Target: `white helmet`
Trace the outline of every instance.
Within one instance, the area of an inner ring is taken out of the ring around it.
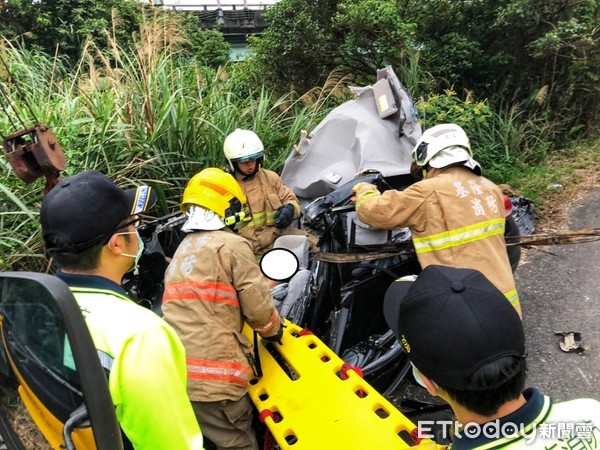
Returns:
[[[424,167],[429,164],[433,168],[441,168],[461,162],[467,167],[481,175],[481,170],[480,166],[473,158],[469,140],[466,134],[462,128],[455,124],[440,124],[426,130],[421,137],[415,146],[412,152],[412,158],[418,167]]]
[[[226,137],[223,147],[224,154],[232,171],[235,170],[234,162],[242,162],[255,159],[259,160],[257,164],[261,165],[264,154],[264,146],[260,138],[253,131],[247,130],[243,130],[238,128]]]

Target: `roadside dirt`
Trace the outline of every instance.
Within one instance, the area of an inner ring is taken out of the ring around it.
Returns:
[[[536,216],[535,233],[543,234],[567,230],[573,207],[583,199],[592,191],[600,185],[600,161],[592,152],[584,167],[577,168],[573,172],[556,179],[551,183],[561,187],[549,187],[539,194],[539,199],[533,206]],[[520,265],[528,263],[530,259],[529,256],[537,251],[548,251],[548,247],[527,248],[523,246]],[[550,160],[547,164],[564,165],[575,163],[576,157],[562,158],[555,160]],[[519,193],[512,193],[513,196]]]
[[[571,207],[581,200],[600,183],[600,163],[589,167],[576,170],[571,180],[564,183],[561,188],[552,190],[545,195],[541,196],[541,200],[536,208],[536,213],[538,216],[536,230],[547,232],[564,230],[568,222],[571,212]]]
[[[7,412],[10,423],[13,429],[21,440],[26,450],[52,450],[51,446],[47,443],[45,439],[30,417],[17,392],[16,387],[11,386],[7,388],[0,388],[0,401],[3,413]]]

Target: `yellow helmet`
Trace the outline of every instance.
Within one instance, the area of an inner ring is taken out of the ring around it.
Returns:
[[[233,176],[217,168],[207,168],[193,176],[189,181],[184,191],[183,198],[181,205],[181,210],[185,214],[189,206],[193,205],[197,205],[210,210],[217,214],[223,219],[234,215],[246,207],[247,200],[240,186]]]

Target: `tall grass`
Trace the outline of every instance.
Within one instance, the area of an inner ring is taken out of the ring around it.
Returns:
[[[342,90],[346,79],[334,73],[323,87],[299,97],[291,94],[279,98],[261,85],[251,92],[238,86],[235,63],[217,70],[201,66],[178,52],[181,37],[176,18],[158,20],[149,15],[133,42],[119,43],[109,37],[109,49],[101,49],[87,41],[76,69],[68,70],[59,58],[5,44],[4,58],[10,69],[0,79],[15,110],[0,116],[0,134],[5,135],[37,121],[48,124],[60,143],[68,160],[67,176],[88,169],[99,169],[124,187],[142,183],[152,184],[159,193],[159,205],[154,214],[162,214],[177,208],[184,185],[193,174],[207,166],[223,166],[222,144],[225,137],[236,128],[251,128],[259,134],[266,146],[266,166],[278,170],[303,129],[311,129],[336,104],[335,98]],[[28,186],[18,180],[7,165],[0,175],[0,262],[2,269],[21,268],[42,271],[45,267],[37,217],[42,198],[43,180]]]
[[[508,108],[504,108],[496,112],[484,123],[478,124],[476,138],[480,144],[479,151],[479,159],[489,176],[493,179],[504,181],[514,173],[518,171],[516,166],[521,169],[527,166],[534,166],[544,161],[547,155],[549,144],[546,139],[550,125],[544,120],[528,115],[526,111],[515,106]]]
[[[423,69],[419,62],[420,60],[420,51],[410,51],[404,50],[402,59],[404,62],[401,66],[394,69],[398,71],[397,75],[410,94],[415,98],[428,94],[435,85],[435,79],[431,74]]]

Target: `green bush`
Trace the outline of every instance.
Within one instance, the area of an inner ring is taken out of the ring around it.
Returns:
[[[455,123],[461,126],[469,137],[474,155],[485,171],[485,175],[494,181],[500,183],[516,178],[529,165],[539,164],[545,157],[551,144],[544,137],[549,135],[549,123],[542,118],[536,118],[535,114],[526,114],[525,110],[514,107],[495,110],[489,106],[487,101],[474,100],[470,94],[463,101],[453,90],[449,89],[442,94],[433,94],[416,102],[421,117],[423,128],[426,129],[440,123]]]

